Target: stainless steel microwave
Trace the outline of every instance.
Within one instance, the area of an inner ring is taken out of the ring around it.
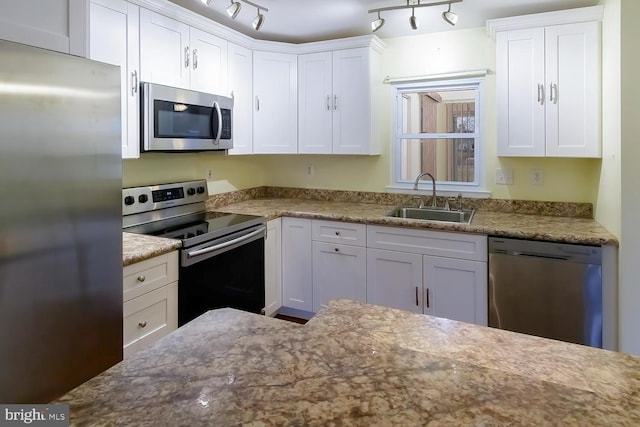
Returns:
[[[147,152],[152,151],[171,152],[227,150],[233,148],[232,130],[233,110],[233,98],[144,82],[141,85],[141,150]]]

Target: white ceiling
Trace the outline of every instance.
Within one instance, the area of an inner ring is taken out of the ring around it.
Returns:
[[[370,23],[378,16],[368,13],[369,9],[392,6],[407,5],[405,0],[251,0],[270,11],[264,13],[266,19],[260,32],[253,30],[251,24],[256,15],[256,9],[248,4],[242,4],[242,8],[236,20],[231,20],[226,13],[226,7],[230,4],[230,0],[212,0],[208,7],[203,4],[201,0],[168,0],[256,39],[297,43],[371,34]],[[447,6],[437,6],[415,9],[415,13],[420,22],[419,30],[411,30],[409,23],[410,10],[400,10],[385,12],[381,15],[385,20],[385,25],[375,34],[382,38],[396,37],[484,26],[487,19],[498,18],[596,5],[600,0],[463,0],[463,3],[452,3],[452,10],[458,14],[459,19],[456,27],[452,27],[441,18],[441,13],[446,10]],[[422,0],[423,5],[434,0]]]

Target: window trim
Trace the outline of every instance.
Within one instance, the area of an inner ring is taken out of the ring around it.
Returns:
[[[485,187],[484,140],[483,136],[484,98],[484,77],[473,77],[475,78],[433,80],[427,79],[419,81],[391,83],[391,139],[390,155],[391,159],[390,176],[390,183],[386,188],[395,192],[417,194],[413,189],[414,181],[408,181],[399,179],[401,168],[401,139],[429,139],[470,138],[476,141],[474,176],[474,182],[466,183],[460,182],[436,181],[438,195],[455,195],[462,192],[464,196],[482,198],[491,196]],[[430,133],[402,134],[402,97],[404,93],[423,90],[428,91],[434,91],[450,89],[475,89],[475,133]],[[430,186],[421,185],[418,190],[418,194],[431,194]]]

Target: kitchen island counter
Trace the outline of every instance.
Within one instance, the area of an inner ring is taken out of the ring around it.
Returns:
[[[339,299],[330,303],[305,326],[231,309],[212,310],[62,397],[59,402],[70,404],[71,425],[346,425],[636,425],[640,424],[640,360],[628,355]]]

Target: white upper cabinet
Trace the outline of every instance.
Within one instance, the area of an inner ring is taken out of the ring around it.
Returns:
[[[488,26],[496,31],[496,66],[498,117],[498,156],[601,157],[601,98],[600,19],[602,11],[600,7],[545,13],[543,19],[534,15],[490,21]],[[558,23],[540,28],[540,22]]]
[[[140,9],[140,49],[141,77],[143,81],[212,93],[221,94],[227,94],[227,42],[220,38],[187,25],[183,23],[152,11]]]
[[[95,60],[115,65],[120,66],[121,78],[122,143],[122,158],[138,158],[140,150],[139,141],[140,136],[139,129],[139,37],[138,25],[139,13],[139,7],[122,0],[91,0],[89,7],[89,58]]]
[[[253,121],[254,143],[254,153],[265,154],[297,154],[297,56],[293,54],[276,53],[260,51],[254,51],[253,58],[254,108]]]
[[[363,47],[300,55],[298,59],[299,93],[299,153],[318,154],[379,154],[379,144],[371,138],[379,137],[374,127],[377,122],[373,116],[374,111],[372,97],[374,85],[380,85],[379,76],[379,54],[371,48]]]
[[[228,43],[228,95],[234,97],[233,124],[232,134],[233,140],[233,149],[229,150],[229,154],[253,154],[253,59],[251,50],[231,43]]]

